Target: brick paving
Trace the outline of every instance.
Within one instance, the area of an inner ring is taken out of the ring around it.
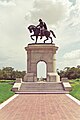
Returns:
[[[80,120],[80,106],[69,98],[64,94],[21,94],[13,100],[3,108],[0,111],[0,120]]]

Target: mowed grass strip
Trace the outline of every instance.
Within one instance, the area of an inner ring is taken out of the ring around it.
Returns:
[[[79,101],[80,99],[80,79],[75,79],[77,80],[71,80],[70,83],[71,81],[72,91],[70,92],[70,96],[71,95],[78,99]]]
[[[0,83],[0,103],[4,102],[6,100],[15,94],[15,93],[11,91],[11,89],[13,85],[12,85],[8,83]]]

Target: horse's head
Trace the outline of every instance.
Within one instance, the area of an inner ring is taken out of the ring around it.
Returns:
[[[35,26],[34,25],[30,25],[28,28],[30,32],[31,34],[33,30],[34,31]]]

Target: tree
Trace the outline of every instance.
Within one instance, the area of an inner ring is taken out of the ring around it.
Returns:
[[[23,78],[26,73],[26,71],[20,71],[16,70],[15,72],[14,68],[10,67],[3,67],[2,71],[0,68],[0,79],[8,79],[12,80],[18,78]]]
[[[73,79],[80,78],[80,70],[79,65],[78,67],[74,67],[70,68],[71,67],[66,67],[62,70],[59,72],[60,77],[62,78],[63,77],[67,77],[69,79]]]
[[[13,78],[13,74],[14,68],[10,67],[3,67],[2,72],[3,70],[3,78],[8,79],[12,79]]]
[[[0,79],[3,79],[3,72],[0,68]]]
[[[21,71],[23,72],[16,70],[15,73],[16,74],[16,78],[23,78],[26,73],[26,71]]]
[[[80,69],[80,65],[79,65],[76,67]]]

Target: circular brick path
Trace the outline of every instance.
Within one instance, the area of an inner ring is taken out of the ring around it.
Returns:
[[[18,96],[8,104],[0,110],[0,120],[80,120],[80,106],[73,101],[64,94],[22,94]]]

